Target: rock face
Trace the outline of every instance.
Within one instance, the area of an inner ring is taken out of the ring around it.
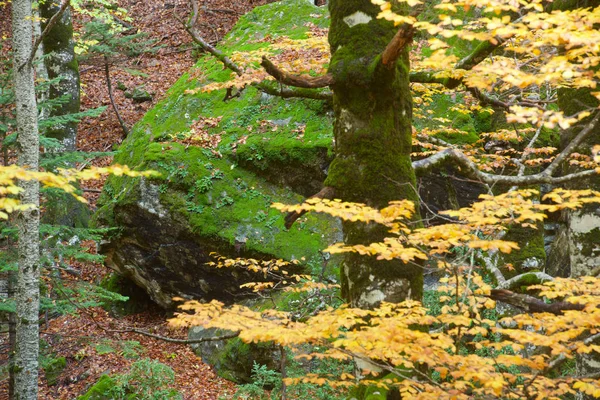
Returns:
[[[267,366],[269,370],[279,370],[281,359],[281,354],[278,346],[271,343],[244,343],[238,338],[219,341],[211,341],[190,345],[194,350],[202,359],[206,363],[212,366],[219,376],[240,384],[252,382],[252,369],[255,364]],[[205,329],[201,327],[194,327],[189,330],[188,339],[195,340],[231,333],[213,329]]]
[[[321,261],[320,251],[330,243],[342,240],[339,222],[312,213],[295,223],[289,232],[284,227],[283,215],[269,206],[274,202],[296,203],[320,190],[332,158],[332,110],[328,102],[305,99],[282,99],[265,94],[250,86],[246,87],[239,96],[224,102],[225,90],[202,92],[202,86],[231,79],[231,72],[213,57],[205,56],[169,90],[165,98],[136,125],[116,155],[115,162],[142,170],[152,169],[160,172],[163,177],[154,179],[111,177],[106,183],[95,218],[98,225],[119,228],[100,248],[110,267],[132,279],[163,307],[170,308],[174,297],[231,302],[240,294],[239,285],[258,278],[240,270],[215,269],[206,265],[212,251],[231,258],[239,257],[301,259],[312,266]],[[328,12],[308,1],[283,0],[256,9],[242,18],[220,46],[225,54],[268,47],[267,37],[287,36],[293,39],[306,37],[309,27],[328,27]],[[421,195],[432,211],[465,206],[481,192],[481,188],[442,176],[422,178]]]
[[[249,86],[239,96],[224,103],[225,91],[185,93],[213,82],[224,82],[232,77],[215,58],[205,56],[171,88],[166,97],[137,124],[116,155],[115,162],[142,170],[157,170],[163,175],[158,179],[111,177],[106,184],[95,219],[98,225],[119,228],[100,248],[110,267],[129,277],[148,292],[152,299],[165,308],[173,307],[172,298],[178,297],[231,302],[240,294],[239,284],[262,278],[238,269],[219,269],[205,265],[213,252],[232,258],[239,257],[297,259],[313,265],[321,260],[320,251],[333,242],[341,240],[338,222],[320,215],[311,215],[297,222],[289,231],[284,228],[284,215],[270,207],[273,202],[296,203],[320,190],[331,157],[332,123],[327,104],[321,101],[298,99],[281,99],[266,95]],[[241,19],[222,44],[223,51],[255,49],[269,45],[263,39],[267,33],[273,36],[283,35],[293,38],[305,37],[309,26],[328,26],[327,12],[307,1],[286,0],[258,8]]]

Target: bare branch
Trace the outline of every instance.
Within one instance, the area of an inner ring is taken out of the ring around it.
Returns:
[[[586,127],[582,129],[580,133],[569,143],[561,153],[559,153],[549,166],[546,168],[542,174],[547,174],[545,175],[551,176],[556,169],[583,141],[593,132],[597,131],[598,123],[600,120],[600,112],[597,112],[594,118],[588,123]]]
[[[531,285],[533,281],[537,284],[547,281],[551,281],[555,279],[551,276],[543,272],[528,272],[516,276],[503,282],[499,282],[496,289],[511,289],[511,290],[524,285]]]
[[[264,82],[258,83],[254,85],[256,88],[266,93],[274,96],[278,96],[284,98],[305,98],[319,100],[324,100],[329,101],[333,99],[333,94],[329,91],[317,91],[310,89],[304,89],[300,88],[292,89],[281,87],[277,88],[270,85],[265,81]]]
[[[167,342],[181,344],[196,344],[205,342],[216,341],[224,340],[234,338],[239,336],[239,332],[232,333],[219,336],[206,337],[197,339],[178,339],[160,335],[155,334],[145,331],[134,328],[122,330],[110,330],[110,332],[119,333],[125,333],[130,332],[139,334],[161,340]]]
[[[327,87],[333,84],[334,80],[332,75],[328,74],[316,77],[305,75],[293,75],[281,70],[277,67],[267,58],[263,56],[261,64],[268,74],[274,77],[278,81],[287,85],[302,88],[320,88]]]
[[[183,25],[186,30],[200,47],[218,59],[227,68],[235,72],[238,76],[242,75],[243,71],[221,51],[217,49],[205,40],[199,33],[197,29],[199,14],[198,5],[196,0],[190,0],[190,5],[192,9],[192,15],[191,15],[188,23],[183,22],[182,20],[176,17]]]
[[[38,38],[37,37],[34,43],[30,55],[26,63],[23,63],[19,68],[20,71],[26,64],[30,64],[32,63],[38,48],[42,41],[49,33],[57,22],[62,16],[66,10],[70,5],[70,0],[63,0],[59,9],[50,19],[47,24],[45,28]]]
[[[538,313],[545,312],[560,315],[565,311],[570,310],[583,310],[586,306],[582,304],[575,304],[567,302],[559,302],[548,304],[541,300],[529,295],[515,293],[511,291],[503,289],[492,289],[488,297],[494,300],[503,302],[519,308],[531,313]]]
[[[415,34],[415,29],[412,25],[404,23],[387,46],[382,55],[382,63],[388,68],[392,68],[396,63],[401,53],[404,48],[412,43],[414,32]]]
[[[479,170],[476,164],[472,161],[463,153],[454,148],[450,148],[439,152],[432,156],[421,160],[414,161],[412,165],[418,175],[426,173],[438,166],[447,163],[452,162],[462,170],[460,171],[471,178],[487,184],[503,184],[515,186],[525,186],[545,183],[552,184],[559,184],[580,179],[588,178],[597,174],[594,170],[588,170],[574,173],[558,177],[552,177],[545,169],[543,172],[531,175],[519,176],[507,176],[487,173]]]
[[[382,54],[382,58],[381,58],[383,65],[389,68],[394,67],[403,49],[412,43],[414,34],[416,30],[412,24],[404,23],[399,29],[387,46]],[[422,11],[422,7],[418,7],[409,15],[412,17],[417,17]]]

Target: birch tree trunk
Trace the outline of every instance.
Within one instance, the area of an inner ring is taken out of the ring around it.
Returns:
[[[38,317],[39,311],[39,183],[35,181],[21,181],[20,186],[23,190],[21,197],[22,203],[33,205],[31,209],[21,212],[17,219],[18,231],[18,259],[19,265],[16,288],[16,311],[17,315],[15,367],[15,398],[19,400],[37,399],[38,390],[38,369],[39,335]],[[31,0],[14,0],[12,4],[12,31],[14,58],[15,92],[18,137],[19,165],[32,170],[38,170],[39,152],[39,141],[33,67],[29,61],[32,45],[33,28],[31,19],[32,13]]]

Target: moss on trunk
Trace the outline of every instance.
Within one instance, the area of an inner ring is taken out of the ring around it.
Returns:
[[[331,22],[329,37],[332,55],[329,71],[334,77],[334,115],[335,157],[330,167],[325,185],[335,187],[336,196],[345,201],[361,202],[376,208],[383,208],[392,200],[409,199],[417,203],[416,180],[410,161],[412,106],[408,75],[409,68],[408,51],[404,49],[395,67],[387,68],[381,62],[381,54],[397,30],[391,23],[376,18],[380,9],[366,0],[334,0],[329,3]],[[422,269],[395,261],[382,263],[374,258],[350,254],[345,258],[342,279],[344,297],[355,306],[370,307],[380,301],[400,301],[408,297],[420,299],[422,292]],[[346,244],[354,244],[381,241],[388,233],[381,227],[346,222],[343,227]]]

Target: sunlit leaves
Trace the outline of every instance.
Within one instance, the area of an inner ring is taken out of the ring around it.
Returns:
[[[84,198],[76,193],[75,182],[82,180],[98,179],[102,176],[108,174],[113,174],[119,176],[125,175],[134,177],[145,176],[153,176],[157,173],[150,171],[140,172],[131,170],[126,166],[115,165],[108,167],[92,167],[84,170],[72,169],[59,169],[59,173],[55,173],[39,171],[33,171],[13,165],[8,166],[0,166],[0,218],[6,219],[9,213],[30,208],[32,207],[26,204],[22,204],[15,198],[10,196],[18,195],[21,190],[18,186],[18,180],[27,181],[36,180],[46,187],[57,188],[71,194],[81,202],[87,202]]]

